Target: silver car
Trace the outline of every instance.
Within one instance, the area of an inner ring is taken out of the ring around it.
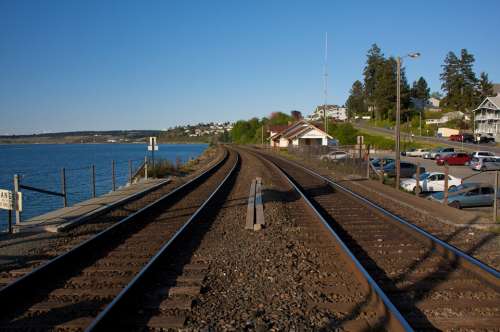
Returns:
[[[492,157],[475,157],[471,159],[470,164],[470,168],[474,170],[481,171],[496,170],[500,170],[500,158]]]

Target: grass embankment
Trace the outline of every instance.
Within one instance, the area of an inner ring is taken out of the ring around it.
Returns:
[[[209,157],[215,153],[216,148],[217,147],[213,146],[208,148],[198,157],[190,160],[185,163],[182,163],[181,159],[177,156],[175,163],[165,159],[155,159],[155,165],[148,168],[148,176],[155,178],[164,178],[170,176],[184,176],[191,173],[196,170],[197,170],[201,161]]]

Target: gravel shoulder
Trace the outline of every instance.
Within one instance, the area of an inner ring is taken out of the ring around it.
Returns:
[[[291,331],[333,329],[357,330],[376,319],[376,315],[361,290],[361,286],[336,252],[318,239],[322,235],[313,232],[309,226],[314,221],[297,194],[281,178],[275,170],[252,155],[240,149],[242,161],[234,186],[219,212],[215,214],[213,222],[193,255],[210,263],[204,289],[192,310],[188,321],[187,330],[228,330],[271,331],[284,330]],[[257,177],[263,178],[265,227],[259,231],[245,230],[246,208],[251,180]],[[344,293],[337,293],[340,288]]]
[[[223,157],[223,148],[210,148],[189,165],[189,173],[182,177],[172,177],[172,181],[141,198],[128,203],[101,216],[91,219],[87,222],[66,232],[56,233],[32,233],[4,234],[0,235],[0,286],[11,281],[10,271],[16,271],[22,274],[28,272],[42,263],[63,253],[101,231],[111,226],[132,212],[136,211],[171,191],[202,172]]]

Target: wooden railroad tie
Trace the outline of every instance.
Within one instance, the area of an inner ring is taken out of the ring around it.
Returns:
[[[252,181],[250,188],[249,199],[248,197],[247,213],[246,220],[245,229],[253,230],[257,231],[261,229],[265,226],[263,207],[262,182],[262,178],[258,177]]]

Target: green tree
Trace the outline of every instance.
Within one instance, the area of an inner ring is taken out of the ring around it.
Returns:
[[[444,60],[443,71],[440,76],[442,83],[442,90],[447,94],[443,99],[443,105],[450,108],[460,111],[464,111],[469,110],[475,107],[477,103],[477,87],[478,81],[473,70],[473,65],[475,60],[473,55],[469,53],[466,49],[461,49],[460,58],[453,52],[449,52]]]
[[[478,92],[479,99],[477,102],[479,103],[483,101],[486,97],[493,96],[494,94],[493,85],[491,81],[489,81],[488,74],[484,72],[481,72],[477,88]]]
[[[410,94],[412,98],[418,99],[424,101],[428,100],[430,96],[430,89],[426,81],[423,77],[419,77],[418,81],[414,81],[411,90]]]
[[[292,116],[289,115],[282,112],[275,112],[271,113],[268,123],[270,125],[284,125],[290,123],[288,122],[293,122],[293,120]]]
[[[353,118],[357,114],[362,114],[366,113],[367,109],[365,102],[364,92],[363,88],[363,84],[357,79],[353,84],[350,91],[350,95],[347,100],[346,103],[348,114],[348,118]]]
[[[341,145],[349,145],[356,144],[356,140],[359,133],[357,129],[353,127],[351,123],[332,123],[329,127],[328,133],[333,137],[337,139]]]
[[[365,104],[370,107],[375,107],[376,104],[375,99],[375,92],[377,85],[377,78],[385,60],[384,56],[381,51],[377,44],[373,44],[367,53],[366,65],[363,71],[364,81]]]

